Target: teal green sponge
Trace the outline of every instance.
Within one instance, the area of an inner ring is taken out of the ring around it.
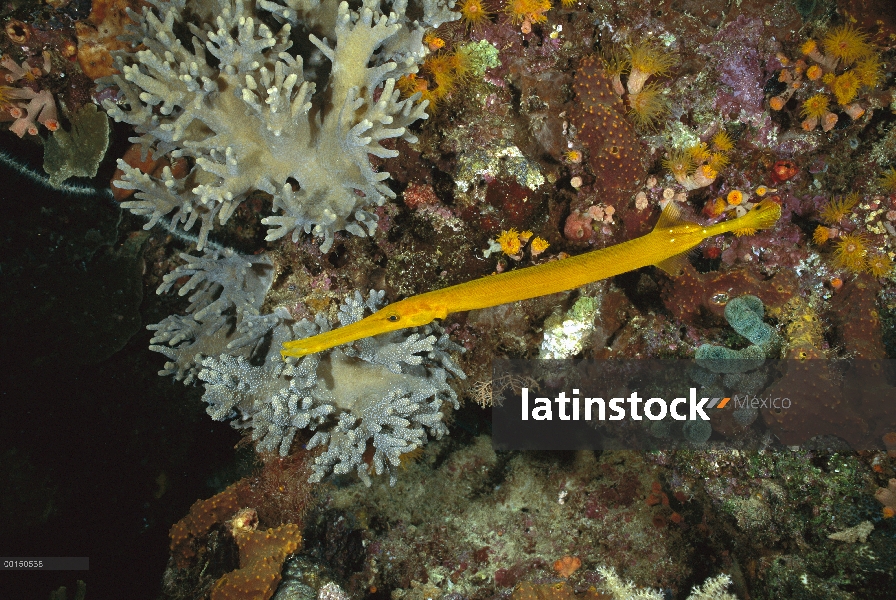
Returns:
[[[699,365],[715,373],[741,373],[753,370],[762,365],[765,359],[765,354],[759,346],[753,345],[741,350],[734,350],[726,347],[704,344],[697,349],[695,357]]]
[[[682,433],[687,440],[692,443],[698,445],[706,443],[712,435],[712,425],[707,421],[697,420],[695,421],[688,421],[684,423]]]
[[[725,317],[735,331],[749,340],[753,345],[741,350],[735,350],[721,346],[703,344],[696,350],[695,357],[699,365],[715,373],[743,373],[757,368],[762,365],[765,359],[774,355],[780,344],[780,339],[775,330],[763,321],[764,307],[760,299],[751,295],[746,295],[730,300],[725,308]]]
[[[725,308],[725,317],[734,330],[754,344],[761,347],[767,354],[780,344],[776,331],[763,321],[764,313],[764,307],[762,302],[757,296],[745,295],[729,301]]]

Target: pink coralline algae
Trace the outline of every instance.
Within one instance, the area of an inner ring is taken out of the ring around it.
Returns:
[[[406,189],[403,196],[406,205],[413,210],[426,206],[430,206],[438,204],[439,200],[434,191],[431,185],[423,185],[414,183],[410,183]]]
[[[566,220],[564,228],[564,236],[571,241],[587,241],[593,233],[592,224],[593,218],[588,214],[577,211],[573,211]]]
[[[730,265],[740,261],[750,262],[761,256],[763,265],[767,267],[796,267],[806,256],[800,228],[790,222],[775,228],[773,232],[761,231],[754,235],[734,238],[728,248],[722,252],[721,256],[724,263]]]
[[[716,97],[716,108],[721,111],[729,118],[736,118],[743,112],[758,120],[763,111],[764,98],[763,93],[764,76],[760,60],[759,45],[763,37],[765,29],[760,19],[755,18],[751,19],[741,15],[717,33],[714,39],[715,43],[706,49],[707,53],[714,58],[718,80],[721,84]]]
[[[606,235],[613,233],[610,225],[615,223],[614,217],[616,210],[612,205],[608,206],[597,204],[582,210],[573,210],[567,218],[564,227],[564,236],[571,241],[589,241],[595,230]]]

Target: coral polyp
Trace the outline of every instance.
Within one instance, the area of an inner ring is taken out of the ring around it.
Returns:
[[[629,95],[629,116],[637,127],[644,129],[652,129],[656,127],[662,118],[668,114],[669,110],[668,101],[661,88],[655,84],[646,85],[639,93]]]
[[[546,12],[551,9],[552,3],[548,0],[508,0],[503,10],[510,18],[513,24],[518,24],[526,22],[533,23],[544,23],[547,19]]]
[[[574,164],[578,164],[582,162],[582,152],[577,149],[570,149],[564,153],[564,158],[569,162]]]
[[[826,53],[839,59],[843,65],[852,65],[857,59],[873,54],[873,48],[868,41],[867,34],[858,30],[852,24],[844,24],[829,31],[824,37],[822,41]]]
[[[403,98],[409,98],[418,92],[421,94],[419,102],[428,101],[433,110],[440,104],[447,100],[460,84],[468,82],[475,72],[479,72],[481,65],[477,64],[475,43],[460,47],[450,52],[439,52],[429,55],[424,61],[418,73],[413,73],[403,76],[396,83],[396,87],[401,91]]]
[[[713,152],[710,157],[708,164],[712,169],[716,171],[720,171],[727,166],[730,162],[730,157],[726,153],[722,152]]]
[[[703,181],[711,181],[715,179],[718,175],[718,170],[710,164],[705,164],[698,167],[695,172],[699,179]]]
[[[883,79],[883,67],[878,57],[874,55],[860,60],[853,70],[860,82],[862,86],[873,88],[877,86]]]
[[[803,104],[801,111],[801,116],[805,118],[815,119],[819,119],[827,113],[829,104],[828,97],[824,94],[819,93],[808,98]]]
[[[738,190],[731,190],[727,196],[727,201],[729,205],[735,206],[740,205],[743,201],[743,193]]]
[[[841,235],[834,251],[834,262],[837,267],[846,269],[857,273],[865,270],[867,265],[868,239],[862,233],[852,233]]]
[[[811,56],[818,53],[818,45],[816,41],[812,39],[809,39],[800,46],[800,51],[803,55]]]
[[[668,73],[671,68],[677,64],[677,56],[659,47],[653,43],[648,41],[643,41],[626,47],[629,55],[629,59],[632,69],[637,70],[650,75],[663,75]]]
[[[439,98],[445,97],[453,89],[457,79],[451,54],[443,53],[439,53],[431,56],[427,58],[422,67],[424,71],[428,73],[435,84],[435,88]]]
[[[482,0],[465,0],[459,5],[459,10],[462,20],[465,24],[468,30],[474,30],[479,28],[489,22],[490,18],[490,13]]]
[[[605,70],[610,77],[617,77],[627,72],[631,67],[631,63],[630,56],[627,49],[615,44],[606,44],[602,49],[600,56],[602,62]]]
[[[861,83],[858,77],[854,71],[848,71],[838,76],[834,77],[825,82],[830,84],[831,89],[840,105],[846,105],[853,101],[856,97]]]
[[[875,277],[886,277],[892,273],[893,261],[886,254],[881,253],[870,256],[867,260],[867,270]]]
[[[537,256],[545,251],[551,244],[541,237],[535,237],[532,241],[530,248],[533,257]]]
[[[653,75],[660,76],[667,74],[678,61],[677,55],[661,48],[646,39],[634,44],[625,47],[628,52],[631,69],[627,83],[627,88],[630,94],[635,94],[641,91],[648,78]]]
[[[704,142],[699,142],[687,148],[689,153],[690,153],[691,157],[695,164],[699,164],[710,160],[712,155],[709,150],[707,144]]]
[[[821,245],[827,242],[831,237],[831,229],[824,226],[820,225],[816,227],[813,233],[813,240],[816,244]]]
[[[831,225],[837,225],[844,217],[848,215],[858,202],[859,197],[857,193],[852,193],[845,196],[834,198],[827,202],[821,211],[821,217],[824,222]]]
[[[677,149],[672,151],[662,162],[664,168],[668,170],[677,178],[683,178],[688,176],[694,172],[696,168],[691,152],[687,149]]]
[[[519,233],[516,229],[512,228],[502,232],[497,239],[497,242],[500,246],[503,253],[511,256],[518,255],[521,249],[521,242]]]
[[[714,135],[712,139],[712,145],[717,151],[724,152],[728,152],[732,150],[734,146],[734,142],[730,135],[723,129]]]
[[[891,167],[879,177],[878,182],[879,186],[888,192],[896,192],[896,168]]]
[[[718,145],[714,141],[713,146],[718,151],[711,151],[707,142],[696,141],[683,148],[671,149],[662,163],[664,167],[670,171],[677,182],[688,191],[706,187],[712,184],[718,176],[721,169],[729,164],[730,158],[725,151],[720,150]],[[720,139],[722,146],[732,146],[730,140]]]

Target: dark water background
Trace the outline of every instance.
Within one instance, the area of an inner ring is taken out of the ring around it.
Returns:
[[[238,434],[227,426],[208,419],[199,400],[202,391],[156,375],[165,358],[147,349],[150,336],[144,325],[159,321],[179,306],[142,289],[143,257],[149,236],[140,232],[140,220],[123,214],[115,202],[105,196],[61,195],[38,185],[7,166],[0,166],[0,205],[3,214],[0,241],[0,365],[0,555],[7,557],[89,556],[90,571],[0,572],[0,599],[9,600],[47,599],[52,590],[66,584],[71,599],[78,578],[87,582],[87,600],[156,598],[168,555],[167,532],[198,497],[208,497],[227,482]],[[40,170],[41,148],[3,134],[0,147],[9,156]],[[96,182],[108,182],[112,164],[106,164]]]

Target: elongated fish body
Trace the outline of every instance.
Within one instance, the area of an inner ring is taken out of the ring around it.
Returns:
[[[746,215],[717,224],[704,226],[682,220],[674,203],[668,203],[654,229],[647,235],[609,247],[565,259],[485,277],[445,288],[417,295],[394,303],[355,323],[307,338],[284,343],[281,355],[298,357],[318,352],[362,338],[409,327],[421,326],[452,313],[480,309],[577,288],[589,283],[652,265],[657,266],[672,274],[677,270],[677,260],[705,239],[728,232],[734,232],[741,235],[772,227],[780,216],[780,206],[770,200],[764,200]]]

